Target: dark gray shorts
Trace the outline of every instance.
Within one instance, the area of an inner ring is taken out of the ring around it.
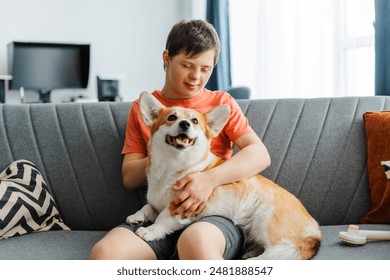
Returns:
[[[219,216],[207,216],[209,217],[204,217],[194,222],[208,222],[216,226],[221,230],[225,237],[226,243],[225,251],[223,255],[224,259],[235,259],[240,258],[243,252],[244,242],[244,235],[242,231],[238,226],[234,225],[232,221],[226,218]],[[147,242],[154,252],[158,259],[178,259],[176,247],[177,242],[180,236],[184,229],[183,229],[169,235],[165,238],[161,240],[155,241]],[[122,224],[121,227],[127,228],[132,231],[135,232],[138,227],[127,224]]]

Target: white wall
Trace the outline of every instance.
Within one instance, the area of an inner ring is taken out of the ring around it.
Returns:
[[[33,41],[56,42],[91,43],[91,58],[89,84],[87,90],[53,90],[52,95],[52,101],[56,102],[67,101],[72,96],[85,95],[91,98],[97,98],[96,75],[115,76],[119,75],[125,77],[120,83],[120,92],[125,101],[135,100],[141,91],[158,89],[162,87],[164,80],[164,73],[162,65],[162,52],[165,46],[166,37],[170,29],[175,22],[183,18],[196,17],[200,10],[195,8],[197,0],[0,0],[0,75],[8,74],[7,57],[7,44],[12,41]],[[6,103],[20,103],[18,91],[7,91]],[[26,102],[33,102],[39,99],[35,92],[26,92]]]

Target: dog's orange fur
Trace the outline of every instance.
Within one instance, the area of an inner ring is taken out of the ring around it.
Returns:
[[[298,237],[305,229],[308,225],[308,222],[312,219],[310,215],[299,200],[293,196],[288,192],[270,180],[258,174],[254,177],[246,180],[243,180],[228,184],[215,188],[209,199],[211,203],[218,198],[218,189],[222,188],[241,200],[237,202],[242,204],[248,195],[262,195],[262,192],[274,192],[278,195],[274,195],[272,203],[279,206],[273,211],[272,216],[269,221],[268,232],[270,238],[271,244],[276,244],[282,239],[287,237],[291,238],[295,241],[296,245],[302,253],[302,259],[310,259],[316,254],[321,243],[321,238],[311,237]],[[219,158],[206,168],[206,170],[222,164],[224,160]],[[295,211],[295,219],[282,219],[292,211]]]

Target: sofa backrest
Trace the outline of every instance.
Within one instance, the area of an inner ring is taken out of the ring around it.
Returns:
[[[141,201],[138,192],[130,193],[125,190],[122,183],[121,170],[122,157],[121,153],[127,121],[130,103],[60,103],[58,104],[4,105],[0,106],[0,167],[2,171],[12,160],[26,159],[36,164],[47,182],[66,224],[73,229],[107,229],[123,222],[129,213],[141,207]]]
[[[262,174],[284,187],[297,196],[321,225],[333,225],[349,223],[359,223],[360,219],[370,208],[370,198],[367,177],[365,131],[362,116],[365,111],[373,111],[390,110],[390,97],[373,97],[364,97],[317,98],[309,99],[282,99],[243,101],[238,101],[247,116],[251,125],[262,139],[269,151],[272,163]]]
[[[43,175],[59,207],[60,212],[66,224],[73,229],[93,229],[100,230],[112,228],[125,220],[126,216],[140,208],[144,201],[144,191],[127,192],[122,185],[121,167],[122,159],[121,152],[131,103],[119,102],[117,103],[74,103],[14,105],[10,104],[0,105],[0,169],[2,170],[14,160],[26,159],[36,164]],[[362,118],[363,112],[370,111],[390,110],[390,97],[347,97],[339,98],[251,100],[237,100],[255,131],[263,140],[271,155],[272,165],[262,173],[299,197],[312,215],[323,225],[330,224],[357,223],[363,214],[369,209],[370,203],[367,178],[364,128]]]

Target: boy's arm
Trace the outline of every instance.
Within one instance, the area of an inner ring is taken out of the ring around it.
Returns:
[[[146,175],[147,157],[142,153],[129,153],[124,155],[122,166],[122,172],[123,184],[127,190],[132,191],[146,184]]]
[[[188,175],[179,181],[173,188],[176,190],[184,189],[181,193],[171,201],[171,214],[176,215],[183,212],[183,218],[185,217],[198,215],[203,209],[214,187],[225,184],[248,178],[257,174],[269,166],[271,162],[269,154],[263,143],[254,132],[242,136],[234,142],[241,150],[231,158],[220,165],[216,167],[203,172],[196,172]]]
[[[255,133],[249,133],[238,138],[235,142],[235,144],[240,150],[237,154],[223,164],[213,169],[209,170],[210,175],[213,179],[213,185],[217,186],[233,182],[251,177],[257,174],[270,166],[271,160],[268,151],[263,143]]]

